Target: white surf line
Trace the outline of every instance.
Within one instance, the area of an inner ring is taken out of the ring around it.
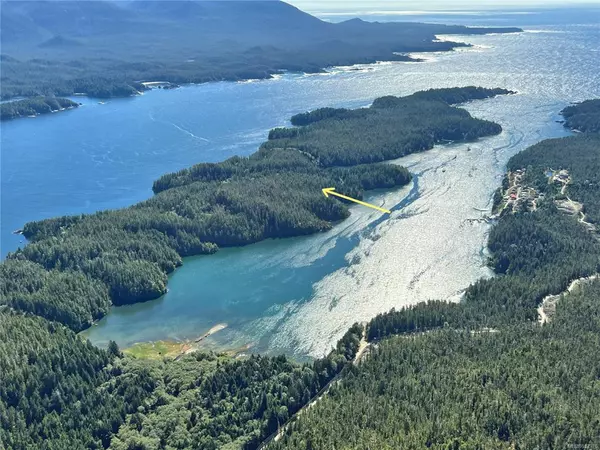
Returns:
[[[208,139],[198,136],[183,128],[179,126],[174,123],[168,122],[165,123],[169,123],[172,125],[176,128],[194,138],[197,139],[201,140],[205,142],[210,142]]]
[[[183,132],[196,139],[202,140],[202,141],[206,142],[210,142],[210,140],[196,135],[180,126],[174,123],[166,121],[158,120],[155,118],[151,112],[149,112],[148,115],[150,119],[154,122],[162,123],[171,125],[177,129]]]

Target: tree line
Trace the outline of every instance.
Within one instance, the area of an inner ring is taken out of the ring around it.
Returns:
[[[286,172],[266,162],[258,172],[241,173],[223,181],[196,182],[161,192],[149,200],[125,209],[75,217],[52,219],[25,224],[24,235],[32,242],[7,257],[13,265],[34,263],[49,271],[76,272],[84,275],[81,282],[99,280],[105,285],[113,304],[119,305],[154,299],[166,292],[167,275],[182,264],[182,257],[215,252],[219,246],[233,246],[249,244],[263,239],[295,236],[329,230],[333,222],[349,216],[347,204],[324,198],[321,188],[334,185],[343,192],[361,199],[365,189],[400,186],[409,182],[410,174],[402,167],[386,165],[329,170],[316,169],[306,173]],[[69,325],[79,329],[75,322],[69,321]],[[57,316],[47,316],[55,320]]]
[[[565,119],[566,126],[572,129],[584,132],[596,133],[600,132],[600,99],[595,99],[591,100],[587,100],[578,104],[567,107],[561,113]]]
[[[121,286],[139,296],[166,280],[164,275],[178,266],[185,251],[215,251],[216,244],[197,239],[197,232],[213,233],[216,238],[242,241],[261,237],[253,228],[243,228],[241,217],[261,226],[262,233],[290,230],[298,219],[304,227],[315,227],[348,213],[345,204],[311,196],[314,188],[319,192],[325,182],[358,197],[365,188],[409,182],[410,175],[404,168],[382,165],[322,168],[310,156],[296,151],[264,148],[251,157],[229,160],[221,165],[201,165],[168,177],[155,186],[156,197],[124,210],[54,219],[29,224],[25,231],[33,242],[1,264],[0,289],[4,306],[0,306],[0,371],[7,382],[0,383],[0,443],[8,448],[175,449],[207,448],[254,449],[344,369],[348,374],[339,389],[332,387],[340,406],[339,416],[320,416],[330,424],[329,436],[321,436],[315,424],[302,418],[281,445],[322,448],[321,443],[334,442],[351,447],[351,436],[357,436],[356,448],[364,448],[365,442],[400,442],[400,437],[391,432],[386,417],[411,433],[417,445],[455,442],[442,439],[448,426],[440,413],[430,422],[435,405],[443,405],[442,412],[462,404],[462,413],[452,415],[466,425],[457,440],[482,427],[511,440],[526,426],[515,418],[538,408],[510,409],[510,420],[495,421],[487,406],[504,395],[501,383],[477,400],[479,414],[473,419],[464,416],[470,404],[457,402],[467,394],[450,387],[472,381],[452,378],[462,367],[483,374],[479,353],[506,356],[496,368],[509,368],[513,346],[476,342],[486,337],[469,334],[465,320],[478,321],[477,308],[435,302],[377,317],[366,326],[355,324],[326,357],[301,365],[281,356],[234,359],[213,353],[190,354],[180,360],[144,361],[123,356],[114,342],[103,351],[82,340],[57,320],[76,330],[84,328],[116,301]],[[595,366],[576,362],[595,353],[586,345],[579,353],[570,352],[577,366],[564,383],[583,377],[572,394],[549,398],[553,403],[580,400],[576,395],[587,386]],[[363,366],[351,365],[364,332],[370,340],[379,340],[380,347]],[[343,395],[346,386],[365,371],[362,379],[384,396],[372,402],[371,393],[347,388],[361,396],[358,403]],[[430,330],[441,337],[424,345],[411,344],[412,340],[387,341],[389,335]],[[490,311],[504,312],[503,299],[490,298],[504,291],[499,288],[474,301],[481,307],[490,302]],[[288,218],[274,204],[289,197],[298,205],[296,215]],[[516,262],[503,278],[515,279],[518,273],[540,269]],[[577,311],[588,314],[582,333],[595,326],[593,312],[585,302]],[[214,215],[235,225],[236,235],[232,226],[211,230],[207,225]],[[576,419],[587,419],[595,398],[592,394]],[[498,443],[480,433],[472,435],[472,442]],[[532,427],[539,431],[550,419],[534,420]],[[512,246],[499,237],[496,253]],[[407,393],[414,397],[413,407],[404,408]],[[367,365],[376,360],[382,363],[370,373]],[[557,372],[549,370],[544,382],[552,381]],[[529,366],[523,366],[516,380],[522,380]],[[378,422],[372,422],[371,415],[386,412]],[[584,437],[593,427],[575,429]],[[449,368],[442,378],[435,371],[441,367]],[[495,375],[499,383],[506,378],[506,371]],[[305,417],[312,418],[327,399]],[[452,352],[463,357],[452,364]],[[457,396],[448,403],[440,403],[449,395]],[[278,197],[272,193],[291,185]],[[552,233],[573,232],[557,227]],[[435,379],[448,384],[443,391]],[[435,423],[438,428],[429,430],[427,423]],[[404,375],[412,371],[415,375],[408,380]],[[398,420],[414,415],[408,423]],[[489,356],[486,365],[498,361]],[[379,412],[377,402],[387,407]],[[408,349],[398,356],[399,347]],[[510,253],[510,261],[520,259]],[[350,434],[348,423],[356,429]],[[571,423],[562,418],[565,428]]]
[[[31,448],[50,449],[69,448],[80,449],[182,449],[201,448],[209,450],[223,448],[254,449],[318,392],[354,358],[363,329],[358,323],[350,329],[328,356],[310,363],[298,364],[283,356],[271,357],[254,355],[241,360],[214,353],[200,353],[189,355],[178,361],[168,360],[159,361],[139,360],[123,356],[114,342],[104,351],[81,339],[62,325],[34,316],[27,317],[8,310],[0,310],[0,369],[4,377],[0,387],[0,445],[15,450]]]
[[[257,5],[252,10],[244,3],[177,3],[153,4],[143,8],[136,4],[114,4],[102,1],[90,6],[86,4],[65,7],[49,4],[41,7],[6,4],[2,12],[2,78],[1,99],[45,95],[68,96],[79,92],[94,97],[131,96],[142,90],[139,80],[155,81],[159,80],[178,84],[228,80],[263,79],[284,71],[314,73],[322,72],[327,67],[374,63],[378,61],[414,61],[406,54],[417,52],[448,51],[468,44],[437,40],[435,35],[521,32],[518,28],[506,27],[490,29],[438,24],[365,24],[361,21],[351,21],[341,24],[327,23],[280,2]],[[149,48],[148,41],[162,42]],[[193,42],[203,42],[200,49]],[[82,33],[82,21],[87,22]],[[206,25],[198,28],[199,21]]]
[[[600,283],[596,282],[582,290],[562,298],[554,321],[544,326],[520,323],[503,327],[499,331],[441,329],[421,335],[391,337],[380,342],[365,362],[351,370],[317,405],[301,415],[282,439],[269,445],[268,449],[320,449],[324,448],[443,449],[484,448],[488,449],[593,447],[600,445],[600,422],[597,417],[600,394],[597,382],[600,366],[597,355],[600,350]]]

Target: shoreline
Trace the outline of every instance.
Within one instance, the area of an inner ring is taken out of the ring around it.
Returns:
[[[59,100],[71,100],[72,103],[71,106],[61,107],[57,109],[51,109],[47,111],[37,112],[39,111],[34,111],[34,114],[19,114],[12,117],[0,117],[0,122],[8,122],[20,119],[27,118],[36,118],[40,116],[47,116],[55,113],[67,111],[77,109],[84,104],[76,102],[69,98],[63,97],[50,97],[50,98]],[[40,97],[32,96],[34,97],[20,98],[16,100],[11,100],[3,102],[2,106],[21,103],[26,101],[33,100]]]
[[[169,90],[184,87],[223,82],[242,83],[247,83],[259,81],[267,81],[276,79],[280,76],[288,74],[313,75],[318,74],[326,74],[333,70],[343,68],[352,68],[358,66],[369,66],[384,63],[405,63],[410,64],[427,63],[428,59],[414,55],[444,54],[453,52],[460,48],[473,48],[474,45],[464,41],[456,41],[442,38],[439,42],[450,43],[454,45],[446,50],[413,51],[407,50],[400,52],[392,52],[388,58],[383,59],[371,58],[366,62],[344,63],[336,65],[326,65],[316,70],[288,70],[284,68],[267,69],[263,74],[255,74],[251,77],[224,77],[220,79],[213,79],[196,82],[183,83],[166,79],[162,81],[150,81],[138,82],[144,87],[144,91],[138,91],[128,95],[104,97],[94,97],[85,92],[79,92],[60,96],[65,98],[78,97],[86,97],[90,99],[103,100],[133,98],[144,94],[144,92],[158,88],[159,83],[170,86],[163,88]],[[507,31],[484,33],[475,31],[484,27],[472,26],[473,33],[444,34],[439,36],[450,37],[454,36],[461,37],[480,36],[485,35],[499,36],[510,34],[522,33],[526,31],[515,27],[515,31]],[[35,96],[2,97],[1,103],[7,103],[35,98]],[[431,42],[438,42],[438,36],[436,34]],[[500,27],[489,27],[492,29]],[[22,118],[27,116],[15,117]]]
[[[336,239],[344,241],[365,232],[373,232],[384,219],[371,214],[369,209],[365,208],[365,212],[356,211],[347,219],[336,222],[335,226],[343,226],[336,235]],[[415,199],[419,185],[413,180],[407,185],[392,189],[381,189],[369,191],[370,196],[365,196],[366,201],[384,207],[386,203],[385,199],[391,196],[399,201],[391,205],[393,214],[408,205]],[[127,308],[132,305],[117,306],[113,305],[108,313],[100,319],[95,321],[92,326],[77,333],[97,346],[104,348],[109,340],[114,338],[115,334],[107,334],[98,339],[92,339],[88,333],[100,322],[108,319],[110,314],[123,308]],[[237,355],[244,351],[257,346],[258,341],[250,339],[233,345],[229,340],[226,344],[214,343],[214,351],[226,353],[233,352]],[[214,329],[224,324],[220,323],[209,330],[210,334],[197,337],[195,333],[188,329],[182,331],[183,335],[180,341],[193,343],[198,339],[199,343],[224,328]],[[124,348],[130,348],[136,345],[155,342],[179,342],[167,338],[167,333],[154,333],[150,338],[136,342],[127,342],[123,344]],[[223,251],[252,251],[253,246],[269,245],[270,242],[287,240],[288,238],[269,238],[262,241],[243,246],[223,248]],[[212,255],[197,255],[184,258],[184,264],[174,272],[169,275],[169,287],[171,283],[171,277],[176,276],[178,272],[188,267],[198,258],[205,258]],[[328,236],[329,232],[294,237],[289,239],[293,240],[298,239],[312,238],[328,240],[332,238]],[[360,222],[360,228],[356,228],[350,223],[344,225],[344,221],[350,221],[354,219]],[[165,295],[140,304],[166,301]],[[348,234],[344,234],[347,226],[353,230]],[[215,322],[222,319],[229,320],[230,317],[221,319],[214,317]],[[362,208],[361,206],[353,204],[352,208]],[[336,268],[341,269],[347,266],[343,265]],[[264,354],[258,350],[257,354]],[[237,330],[234,324],[233,331]]]
[[[139,359],[151,359],[170,358],[175,360],[179,360],[186,355],[193,353],[202,349],[201,342],[216,333],[228,327],[227,323],[220,323],[210,328],[205,334],[193,339],[187,339],[180,341],[168,339],[153,341],[138,342],[122,349],[124,353]],[[242,348],[228,350],[236,354],[251,347],[247,345]]]

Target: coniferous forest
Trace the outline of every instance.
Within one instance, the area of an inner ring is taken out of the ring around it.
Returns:
[[[595,99],[593,100],[588,100],[576,105],[565,108],[562,113],[565,119],[566,126],[574,130],[585,132],[600,132],[600,99]]]
[[[240,449],[254,449],[275,431],[285,429],[282,439],[268,443],[268,448],[416,448],[586,448],[600,445],[600,281],[585,283],[560,298],[553,320],[540,326],[536,309],[546,295],[563,293],[572,280],[599,272],[600,248],[594,229],[556,207],[564,195],[584,205],[587,223],[595,224],[595,204],[600,188],[595,178],[600,170],[600,137],[589,132],[572,137],[541,142],[511,159],[508,170],[526,169],[526,182],[546,195],[535,208],[502,215],[489,234],[490,264],[499,275],[469,287],[461,303],[432,302],[378,316],[365,326],[353,325],[327,357],[302,365],[284,358],[255,356],[238,359],[212,353],[190,354],[178,360],[149,361],[124,356],[114,342],[104,351],[74,334],[105,313],[112,303],[128,303],[132,292],[141,299],[162,286],[164,274],[181,264],[183,255],[214,251],[217,245],[238,245],[271,236],[284,236],[316,231],[349,214],[345,203],[312,196],[312,189],[333,181],[338,190],[359,196],[367,188],[405,184],[410,176],[406,170],[388,165],[327,166],[313,153],[269,146],[273,139],[250,158],[237,158],[215,165],[203,164],[156,181],[154,198],[124,210],[31,223],[24,230],[33,242],[1,264],[0,349],[0,447],[11,449]],[[291,217],[269,196],[283,181],[296,188],[287,192],[299,206]],[[549,168],[569,171],[571,181],[563,194],[549,178],[542,178]],[[338,122],[358,119],[330,116],[300,127],[297,133],[311,133],[311,123],[344,129]],[[288,426],[281,426],[334,379],[329,392]],[[371,346],[360,364],[352,364],[364,335]]]

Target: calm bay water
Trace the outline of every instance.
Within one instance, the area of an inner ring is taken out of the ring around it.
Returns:
[[[251,345],[253,350],[268,353],[285,352],[299,356],[324,354],[353,321],[367,320],[377,313],[430,298],[456,300],[467,285],[490,273],[485,266],[486,225],[467,221],[485,216],[509,156],[544,138],[567,135],[556,113],[570,102],[600,96],[598,32],[600,25],[537,26],[522,34],[463,37],[476,47],[444,54],[429,54],[425,63],[392,63],[332,69],[328,75],[288,74],[275,80],[245,83],[218,83],[186,87],[172,91],[152,91],[139,98],[112,100],[104,104],[85,98],[79,110],[2,124],[2,255],[22,244],[10,232],[30,220],[125,206],[151,196],[151,182],[160,175],[203,161],[219,161],[233,155],[249,155],[265,138],[269,128],[286,124],[291,114],[322,106],[363,106],[382,95],[405,95],[424,88],[475,85],[515,89],[519,94],[466,105],[473,115],[502,123],[503,134],[471,144],[438,148],[399,160],[416,174],[415,183],[398,191],[373,194],[371,200],[394,210],[390,218],[360,207],[353,208],[351,218],[324,234],[284,240],[266,241],[243,248],[223,250],[215,255],[190,258],[170,278],[168,295],[153,302],[117,308],[85,334],[94,342],[102,346],[111,338],[123,346],[146,340],[196,338],[220,322],[229,326],[205,341],[209,348],[226,348]]]

